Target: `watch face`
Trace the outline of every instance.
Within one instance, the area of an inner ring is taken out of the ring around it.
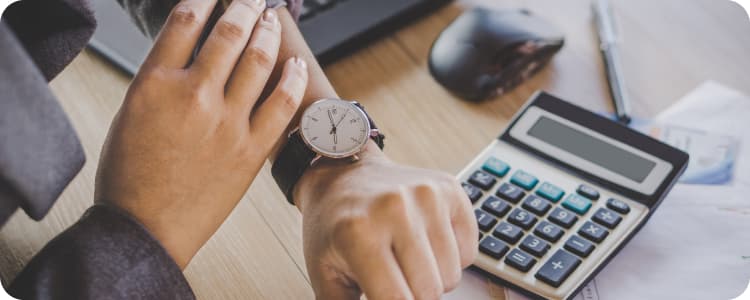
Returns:
[[[324,99],[316,102],[307,108],[302,117],[300,128],[302,139],[316,152],[324,156],[335,158],[347,157],[358,153],[368,140],[370,132],[369,122],[364,112],[352,103],[344,100]]]

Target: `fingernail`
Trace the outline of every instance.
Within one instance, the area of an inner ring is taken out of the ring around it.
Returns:
[[[299,66],[304,69],[308,68],[307,67],[307,63],[304,60],[299,57],[295,57],[294,62]]]
[[[276,19],[276,14],[273,9],[267,9],[264,14],[263,17],[264,21],[271,23],[276,23],[277,17]]]

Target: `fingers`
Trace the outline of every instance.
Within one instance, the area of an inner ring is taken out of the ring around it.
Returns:
[[[280,80],[276,88],[271,94],[252,116],[250,123],[250,134],[256,137],[261,141],[270,141],[262,144],[268,148],[263,152],[266,153],[270,150],[274,143],[282,134],[295,114],[303,98],[307,84],[308,75],[306,62],[298,58],[291,58],[285,63],[283,72]]]
[[[308,264],[308,268],[311,274],[310,279],[316,294],[316,299],[359,299],[361,295],[360,289],[354,283],[349,283],[347,279],[342,278],[338,276],[338,271],[331,269],[326,270],[326,266],[320,265],[312,267]]]
[[[458,284],[461,278],[463,266],[461,264],[459,249],[453,229],[450,223],[450,218],[447,213],[432,219],[427,226],[432,229],[429,235],[430,244],[437,261],[441,279],[443,286],[443,292],[448,292],[454,289]]]
[[[428,300],[439,299],[444,290],[440,273],[436,260],[428,239],[424,230],[409,233],[409,230],[402,230],[400,235],[394,241],[394,252],[401,269],[415,299],[422,300],[420,299]]]
[[[458,247],[461,265],[462,268],[465,268],[472,264],[478,252],[478,228],[474,218],[473,209],[470,201],[465,194],[458,183],[452,184],[450,195],[455,195],[456,204],[452,214],[452,225]]]
[[[144,67],[152,67],[156,66],[172,68],[184,68],[189,62],[204,27],[216,3],[216,0],[183,0],[175,6],[156,40],[154,45],[150,53],[144,63]]]
[[[236,63],[247,44],[253,29],[260,15],[265,10],[265,0],[234,0],[217,22],[191,67],[201,78],[224,85],[229,77]]]
[[[356,250],[344,252],[345,260],[349,261],[352,271],[355,275],[358,283],[368,300],[412,299],[413,297],[396,259],[393,254],[390,248],[382,247],[360,247]],[[325,299],[340,299],[338,298],[322,298]]]
[[[226,99],[230,102],[229,105],[236,105],[236,110],[240,112],[245,116],[249,115],[255,103],[260,96],[273,70],[279,52],[281,27],[276,12],[270,9],[265,12],[256,25],[250,41],[244,51],[237,66],[236,66],[226,89]]]

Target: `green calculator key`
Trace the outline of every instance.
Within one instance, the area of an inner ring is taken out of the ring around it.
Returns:
[[[517,170],[513,175],[511,179],[511,183],[515,184],[527,190],[533,189],[539,181],[536,177],[522,170]]]
[[[503,161],[493,157],[490,157],[484,164],[482,168],[483,170],[488,172],[498,177],[502,177],[506,175],[510,169],[509,165]]]
[[[551,201],[556,202],[560,200],[564,194],[564,191],[560,188],[554,185],[547,182],[545,182],[537,189],[536,194]]]
[[[579,195],[575,194],[569,194],[566,198],[562,205],[566,208],[580,215],[585,214],[589,210],[592,205],[591,201]]]

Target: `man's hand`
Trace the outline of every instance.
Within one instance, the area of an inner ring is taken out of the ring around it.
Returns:
[[[281,79],[266,101],[254,108],[274,68],[279,50],[281,27],[278,16],[274,11],[266,10],[263,0],[236,0],[230,5],[209,36],[197,56],[192,60],[193,51],[217,0],[183,0],[175,7],[146,61],[131,86],[110,131],[101,159],[97,176],[96,201],[112,204],[124,209],[145,225],[183,269],[193,256],[218,228],[244,194],[298,108],[306,88],[308,70],[303,60],[292,58],[284,61]]]
[[[453,176],[439,172],[409,167],[392,163],[371,141],[358,163],[322,161],[307,171],[296,187],[294,197],[303,215],[303,232],[305,259],[312,283],[318,299],[358,299],[363,291],[369,300],[387,299],[438,299],[443,293],[453,289],[459,282],[462,270],[473,262],[477,252],[477,227],[469,200]]]

